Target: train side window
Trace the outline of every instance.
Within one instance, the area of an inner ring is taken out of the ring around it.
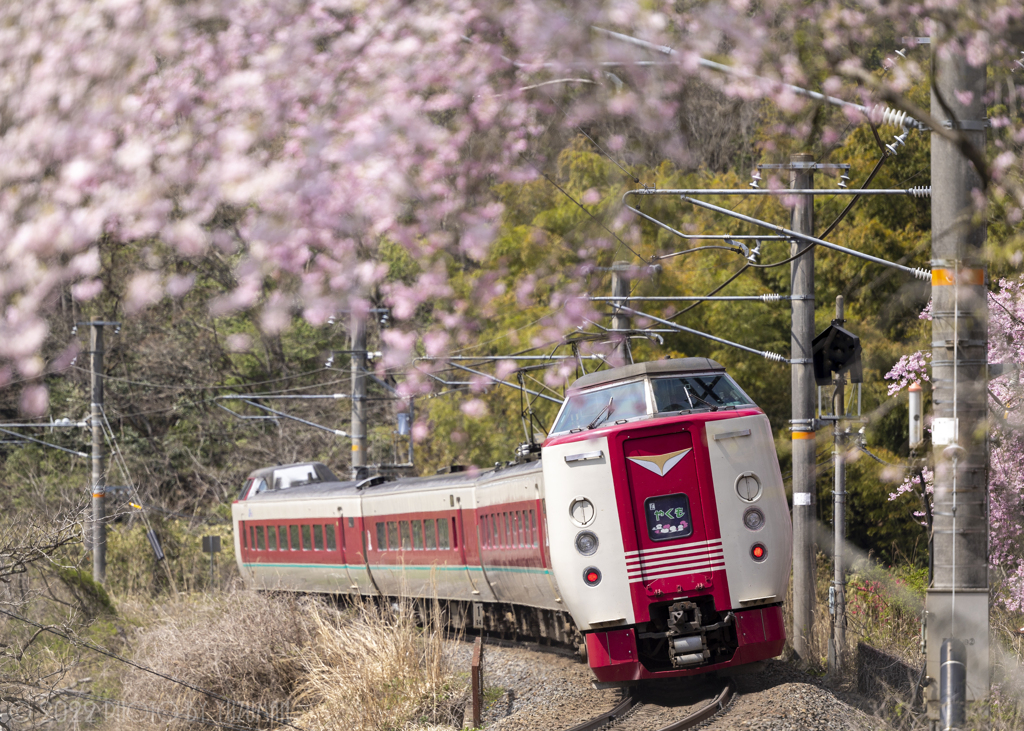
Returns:
[[[398,535],[398,526],[396,522],[392,521],[387,521],[388,547],[389,550],[397,550],[399,546]]]
[[[524,547],[524,539],[523,535],[524,531],[521,511],[515,511],[514,523],[515,529],[514,533],[517,547]]]
[[[412,521],[412,530],[413,548],[417,550],[422,550],[424,546],[423,539],[423,524],[422,520]]]
[[[297,525],[292,525],[289,527],[290,547],[291,551],[298,551],[300,548],[299,529]]]
[[[335,526],[329,524],[324,526],[324,530],[326,545],[326,550],[333,551],[337,550],[337,544],[336,539]]]
[[[450,549],[447,522],[445,518],[441,518],[437,519],[438,539],[438,547],[441,549]]]
[[[353,529],[355,525],[353,517],[349,517],[348,520],[348,527]]]
[[[320,551],[324,550],[323,526],[319,524],[312,525],[313,533],[313,546],[314,550]]]
[[[503,512],[504,524],[504,544],[509,547],[512,545],[511,523],[508,512]]]
[[[480,528],[479,527],[480,542],[483,547],[489,547],[489,541],[486,517],[482,515],[479,520]]]
[[[409,521],[400,521],[399,524],[400,528],[401,544],[402,549],[408,550],[412,548]]]
[[[275,551],[277,550],[277,527],[272,525],[267,527],[267,546],[268,550]]]
[[[376,530],[377,548],[379,551],[383,551],[387,550],[386,539],[386,528],[384,522],[376,522]]]
[[[302,538],[302,551],[308,551],[312,550],[310,528],[308,524],[300,526]]]
[[[494,513],[491,513],[488,517],[489,522],[492,547],[497,547],[500,545],[500,541],[497,529],[497,525]]]
[[[424,533],[424,540],[425,548],[429,550],[433,550],[437,548],[436,531],[436,527],[435,520],[431,519],[423,521]]]
[[[532,547],[538,547],[539,543],[538,539],[537,526],[535,511],[532,508],[529,512],[530,520],[530,527],[532,543]]]
[[[265,550],[264,527],[262,526],[256,526],[256,547],[259,551]]]
[[[456,518],[452,515],[451,522],[451,545],[453,549],[457,549],[459,544],[458,539],[458,535],[456,525]]]

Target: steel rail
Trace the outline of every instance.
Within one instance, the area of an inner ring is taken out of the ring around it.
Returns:
[[[567,730],[568,731],[595,731],[611,723],[624,715],[628,712],[637,704],[638,700],[637,696],[634,690],[630,689],[626,698],[611,710],[582,723]]]
[[[705,706],[677,722],[668,725],[656,731],[681,731],[697,725],[710,718],[724,709],[731,700],[735,689],[734,681],[730,678],[722,692],[713,700]]]

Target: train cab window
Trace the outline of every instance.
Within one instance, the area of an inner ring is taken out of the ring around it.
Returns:
[[[424,546],[423,543],[423,524],[421,520],[412,521],[412,530],[413,548],[416,550],[422,550]]]
[[[438,539],[438,547],[441,549],[450,549],[447,521],[445,518],[441,518],[437,519]]]
[[[401,548],[407,550],[412,548],[409,521],[400,521],[399,524],[400,528]]]
[[[313,538],[313,549],[319,551],[324,550],[323,529],[323,525],[317,524],[312,526]]]
[[[611,423],[621,420],[628,420],[646,416],[648,412],[645,391],[645,384],[643,379],[572,395],[567,399],[557,420],[551,431],[552,433],[595,428],[606,422]]]
[[[289,527],[290,545],[290,549],[297,552],[300,548],[299,529],[297,525],[292,525]]]
[[[264,526],[255,526],[256,542],[256,549],[261,551],[265,549],[265,545]]]
[[[337,550],[336,534],[334,525],[328,525],[330,524],[324,526],[324,530],[326,549],[330,551],[334,551]]]
[[[300,526],[302,538],[302,551],[312,551],[310,525],[302,525]]]
[[[386,528],[384,522],[377,522],[376,527],[377,549],[381,551],[387,550],[386,537]]]
[[[267,548],[272,551],[276,551],[278,547],[277,540],[277,530],[276,526],[267,526]]]
[[[530,522],[530,533],[533,547],[538,547],[539,543],[538,537],[537,526],[535,511],[532,508],[529,512]]]
[[[398,533],[398,526],[396,522],[392,521],[387,521],[388,547],[391,550],[396,550],[399,548]]]
[[[429,550],[437,549],[435,523],[434,519],[424,520],[424,532],[425,548]]]
[[[753,403],[729,376],[723,373],[689,376],[677,376],[652,379],[652,386],[655,402],[656,411],[660,413],[677,411],[728,408]]]

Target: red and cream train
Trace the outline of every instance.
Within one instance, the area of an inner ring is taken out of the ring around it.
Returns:
[[[768,419],[717,363],[704,357],[641,363],[585,375],[572,385],[539,458],[483,471],[470,469],[424,478],[339,481],[324,465],[314,463],[270,468],[252,472],[233,508],[235,550],[240,571],[250,584],[266,589],[442,600],[452,620],[486,631],[512,633],[546,642],[575,643],[584,651],[599,684],[626,684],[648,679],[728,670],[779,655],[785,639],[781,604],[789,582],[792,528]]]

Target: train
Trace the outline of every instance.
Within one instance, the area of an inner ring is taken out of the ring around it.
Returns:
[[[576,647],[589,664],[597,687],[625,686],[660,678],[743,671],[781,654],[785,640],[783,605],[790,577],[792,522],[768,418],[718,362],[691,357],[632,364],[583,375],[570,385],[549,434],[538,450],[520,449],[516,460],[486,469],[452,467],[430,477],[340,480],[320,462],[278,466],[252,471],[232,507],[236,561],[246,583],[258,589],[411,600],[424,610],[443,605],[447,621],[463,629]]]

